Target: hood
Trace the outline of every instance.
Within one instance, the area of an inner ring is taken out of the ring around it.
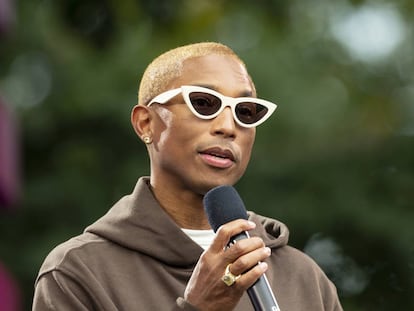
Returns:
[[[266,217],[256,214],[252,211],[248,211],[249,220],[253,221],[257,225],[255,229],[249,232],[250,236],[260,236],[264,241],[267,247],[274,249],[280,247],[287,245],[289,236],[289,231],[286,225],[281,222],[271,218]]]
[[[141,177],[138,182],[132,194],[126,196],[121,199],[102,217],[84,230],[124,247],[151,257],[167,265],[175,266],[190,267],[195,265],[204,250],[187,236],[182,231],[158,203],[150,190],[148,177]],[[276,248],[288,244],[288,230],[286,226],[278,221],[249,212],[249,219],[255,222],[258,226],[250,232],[250,236],[261,236],[269,248]]]

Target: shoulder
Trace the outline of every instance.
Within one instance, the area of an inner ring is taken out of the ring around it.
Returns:
[[[325,306],[327,310],[341,310],[336,288],[333,282],[329,279],[325,273],[311,257],[305,253],[293,247],[286,245],[286,246],[272,250],[272,254],[268,261],[269,267],[269,271],[267,274],[272,285],[277,287],[279,293],[283,293],[286,297],[290,297],[292,291],[296,293],[295,299]]]
[[[277,220],[250,212],[249,213],[250,220],[254,221],[258,226],[253,233],[262,237],[268,247],[272,248],[272,255],[270,259],[271,265],[277,269],[282,271],[282,273],[298,279],[312,279],[324,282],[328,280],[324,272],[315,261],[315,260],[302,251],[292,246],[288,245],[289,230],[285,224]]]
[[[279,248],[273,251],[269,261],[270,266],[276,271],[279,279],[283,283],[295,284],[296,287],[302,287],[307,291],[317,290],[323,297],[336,297],[337,295],[335,286],[322,269],[310,256],[300,250],[288,245],[284,246],[286,247]]]
[[[289,264],[284,268],[293,270],[303,275],[303,273],[318,273],[322,272],[321,268],[317,264],[311,257],[302,251],[296,248],[289,245],[282,248],[276,249],[272,255],[276,257],[277,260],[281,260],[282,262],[286,262]]]
[[[47,273],[53,271],[60,271],[69,273],[77,267],[78,268],[81,262],[92,261],[90,260],[97,256],[96,249],[108,244],[108,241],[103,239],[96,235],[89,233],[83,233],[64,242],[55,247],[46,257],[40,269],[38,278]]]

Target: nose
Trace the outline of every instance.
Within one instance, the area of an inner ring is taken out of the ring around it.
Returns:
[[[236,135],[236,124],[230,107],[226,107],[217,117],[212,120],[211,131],[213,135],[223,135],[221,136],[228,138],[226,137],[234,138]]]

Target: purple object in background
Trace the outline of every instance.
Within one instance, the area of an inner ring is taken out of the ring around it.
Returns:
[[[0,263],[0,311],[17,311],[21,310],[20,299],[20,293],[18,287],[16,283],[4,266]]]
[[[0,208],[8,208],[16,203],[18,197],[19,173],[19,167],[17,133],[15,120],[11,111],[7,106],[2,97],[0,95]],[[13,0],[0,0],[0,39],[10,32],[15,20]]]
[[[11,0],[0,0],[0,36],[9,32],[11,29],[15,19],[13,1]]]
[[[13,206],[17,203],[19,192],[19,160],[17,126],[13,115],[11,111],[0,97],[0,208],[9,208]]]

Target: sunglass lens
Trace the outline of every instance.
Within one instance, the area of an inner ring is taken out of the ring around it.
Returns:
[[[211,94],[200,92],[191,92],[189,95],[190,100],[192,105],[197,112],[202,115],[205,116],[213,115],[215,113],[220,109],[221,105],[221,100],[215,96]]]
[[[237,104],[236,109],[236,114],[238,119],[242,122],[246,124],[252,124],[257,122],[261,119],[267,114],[268,108],[262,105],[255,103],[248,102],[245,102]]]

